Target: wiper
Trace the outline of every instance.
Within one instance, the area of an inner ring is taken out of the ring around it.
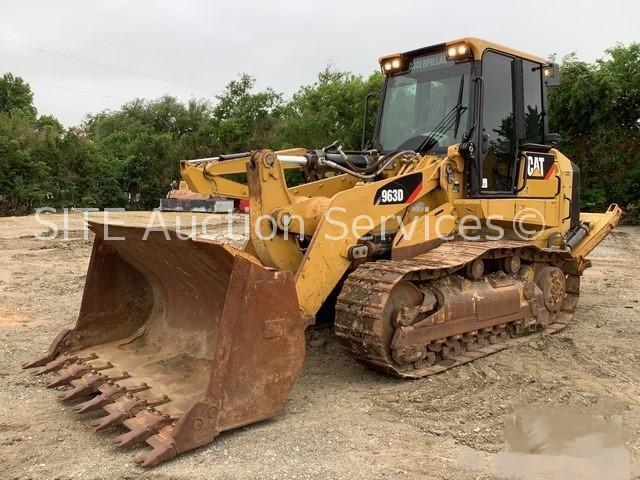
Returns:
[[[428,133],[426,137],[415,151],[419,153],[426,153],[438,143],[438,136],[448,131],[467,108],[460,105],[455,105],[452,109],[432,131]]]
[[[467,107],[462,106],[464,83],[464,75],[462,75],[458,92],[458,97],[457,102],[447,114],[442,119],[431,132],[429,132],[423,141],[415,151],[419,153],[427,152],[436,145],[438,141],[437,136],[448,131],[455,124],[454,135],[456,138],[459,126],[460,118],[462,113],[467,110]]]
[[[458,94],[458,100],[456,106],[461,106],[462,104],[464,84],[464,75],[461,76],[461,77],[459,89]],[[456,119],[454,130],[454,137],[457,138],[459,125],[462,112],[459,109]]]

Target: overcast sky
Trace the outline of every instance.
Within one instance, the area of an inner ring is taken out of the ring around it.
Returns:
[[[377,59],[381,54],[412,49],[467,35],[481,37],[546,57],[554,52],[560,57],[575,50],[580,58],[591,61],[603,55],[603,50],[619,42],[640,41],[640,2],[633,0],[534,1],[456,0],[439,1],[415,0],[360,1],[338,0],[269,2],[262,0],[241,1],[167,0],[75,0],[69,1],[3,0],[0,12],[0,74],[8,71],[21,76],[32,85],[39,114],[53,114],[67,126],[79,124],[88,113],[117,108],[134,97],[154,98],[168,93],[184,100],[192,96],[212,98],[243,71],[257,78],[259,87],[269,86],[290,96],[301,85],[313,82],[318,72],[330,63],[338,69],[367,74],[377,68]],[[63,57],[74,57],[116,68],[108,68]]]

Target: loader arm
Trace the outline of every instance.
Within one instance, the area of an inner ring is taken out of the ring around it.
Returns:
[[[388,218],[399,214],[407,208],[409,204],[375,205],[374,200],[377,192],[385,186],[413,175],[421,176],[419,197],[438,187],[437,167],[433,164],[430,168],[400,176],[360,186],[334,196],[328,209],[318,226],[306,253],[301,262],[295,275],[296,289],[299,303],[303,317],[308,318],[314,317],[332,290],[339,282],[354,260],[349,250],[358,245],[358,240],[383,224]],[[359,225],[357,217],[367,217],[373,220],[370,224]]]
[[[245,156],[223,160],[211,159],[184,160],[180,162],[180,174],[192,192],[223,196],[236,199],[245,199],[249,197],[247,185],[227,177],[230,175],[246,173],[246,164],[250,157]],[[303,156],[307,149],[299,148],[276,151],[276,154],[292,156]],[[291,163],[285,163],[283,169],[299,169],[301,166]]]
[[[403,212],[409,206],[432,191],[440,185],[440,166],[443,160],[435,161],[424,159],[400,175],[369,183],[359,183],[353,188],[337,193],[330,199],[313,198],[296,202],[288,192],[281,164],[273,152],[262,150],[252,156],[251,167],[247,169],[250,186],[250,208],[253,228],[251,232],[251,245],[263,263],[269,266],[294,273],[299,304],[303,317],[311,321],[325,300],[338,283],[354,260],[352,252],[360,239]],[[403,201],[381,202],[381,192],[405,184],[412,185],[411,193]],[[304,255],[300,255],[295,233],[311,234],[311,240]],[[309,210],[316,211],[315,216],[302,213]],[[316,208],[308,208],[311,202]],[[394,223],[398,224],[403,222],[399,219]]]
[[[247,185],[241,183],[224,177],[220,174],[208,175],[206,166],[196,166],[188,164],[183,161],[180,166],[181,170],[181,176],[187,184],[190,191],[198,193],[204,193],[210,195],[217,195],[237,199],[243,199],[248,198],[248,189]]]
[[[225,175],[246,173],[249,156],[231,160],[206,162],[198,164],[183,160],[180,165],[182,178],[187,184],[190,191],[212,195],[218,195],[236,199],[249,199],[249,188],[247,184],[225,177]],[[322,179],[290,187],[289,190],[292,195],[302,197],[313,197],[318,196],[331,197],[341,191],[351,188],[357,183],[357,178],[344,174],[326,177]],[[274,152],[281,155],[304,155],[305,149],[291,149]],[[285,171],[301,167],[299,165],[283,163],[282,167]]]

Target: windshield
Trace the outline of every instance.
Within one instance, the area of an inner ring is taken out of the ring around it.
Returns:
[[[444,52],[412,58],[408,71],[389,78],[386,87],[378,140],[380,149],[384,152],[402,149],[415,149],[425,144],[431,149],[443,149],[453,144],[460,142],[467,125],[469,94],[469,84],[470,62],[456,64],[446,60]]]

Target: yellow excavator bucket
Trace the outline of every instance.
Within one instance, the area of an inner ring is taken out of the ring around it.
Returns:
[[[96,235],[79,316],[75,327],[58,335],[43,358],[25,365],[39,374],[58,372],[48,386],[67,388],[58,396],[62,401],[73,402],[73,410],[81,414],[102,409],[105,415],[89,422],[96,429],[123,427],[125,431],[113,440],[122,447],[145,441],[153,448],[137,456],[135,461],[144,466],[153,466],[180,453],[211,442],[220,432],[268,418],[282,411],[289,392],[300,372],[304,356],[304,329],[291,273],[267,269],[254,257],[233,247],[202,238],[180,239],[175,232],[150,231],[137,227],[110,226],[107,239],[101,224],[89,224]]]

